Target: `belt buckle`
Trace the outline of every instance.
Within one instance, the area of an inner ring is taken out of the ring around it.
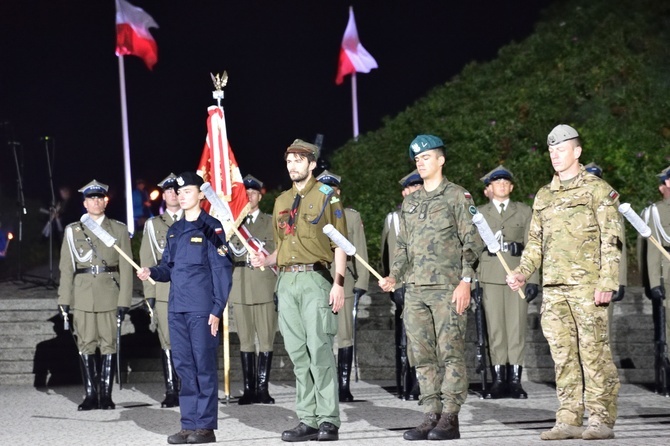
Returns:
[[[508,242],[505,242],[501,243],[501,251],[504,252],[508,252],[509,250],[509,244]]]
[[[95,275],[99,274],[99,265],[92,265],[91,268],[91,273]]]
[[[306,270],[306,265],[302,264],[298,265],[297,266],[296,271],[299,272],[305,272]]]

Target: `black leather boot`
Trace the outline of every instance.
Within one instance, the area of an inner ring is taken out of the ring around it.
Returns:
[[[415,367],[408,367],[409,371],[406,374],[404,380],[405,383],[404,388],[405,389],[402,398],[404,400],[419,400],[420,396],[420,389],[416,373]]]
[[[438,424],[442,415],[438,413],[425,413],[423,422],[418,426],[414,428],[404,432],[403,437],[406,440],[412,441],[417,440],[427,440],[429,434]]]
[[[244,392],[242,396],[238,401],[238,404],[243,405],[248,405],[256,402],[256,383],[257,379],[256,374],[256,356],[255,352],[241,352],[241,358],[243,378]]]
[[[428,433],[427,440],[445,440],[460,439],[458,413],[442,413],[439,421],[435,428],[434,428]]]
[[[350,392],[350,376],[353,359],[353,346],[338,349],[338,368],[339,402],[350,402],[354,401],[354,398]]]
[[[521,399],[526,399],[529,397],[521,385],[522,365],[511,364],[513,365],[509,365],[508,372],[509,392],[510,398]]]
[[[179,398],[177,380],[172,357],[171,350],[167,349],[162,349],[162,360],[164,375],[166,390],[165,397],[161,404],[161,408],[169,408],[179,406]]]
[[[98,409],[98,393],[97,389],[98,385],[98,379],[96,361],[95,355],[80,354],[81,363],[80,363],[83,381],[86,395],[84,401],[78,406],[78,410],[83,411]]]
[[[104,410],[111,409],[115,409],[115,405],[112,399],[112,391],[115,367],[115,354],[108,354],[106,355],[102,355],[101,370],[100,395],[100,408]]]
[[[269,382],[273,352],[259,352],[257,375],[256,402],[262,404],[274,404],[275,400],[269,394]]]
[[[485,399],[494,399],[503,398],[507,396],[507,377],[506,379],[507,365],[493,365],[493,383],[489,391],[485,396]]]

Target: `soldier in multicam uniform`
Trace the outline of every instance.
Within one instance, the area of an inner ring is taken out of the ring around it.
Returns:
[[[494,375],[493,384],[485,395],[487,399],[510,397],[520,399],[528,398],[521,384],[522,365],[524,358],[528,305],[538,294],[539,273],[535,271],[525,288],[526,300],[522,299],[506,285],[506,272],[501,262],[486,250],[480,259],[479,275],[483,290],[483,301],[487,327],[489,348]],[[500,165],[487,174],[483,179],[490,202],[478,208],[485,218],[501,245],[501,254],[510,268],[518,267],[526,240],[532,211],[526,204],[509,200],[514,187],[512,172]]]
[[[465,313],[470,301],[470,285],[474,272],[474,264],[484,247],[472,222],[471,212],[476,211],[470,192],[444,178],[442,169],[446,161],[443,141],[434,135],[418,135],[409,146],[409,154],[424,181],[423,187],[405,198],[402,205],[399,233],[394,261],[389,275],[378,282],[385,292],[391,291],[405,278],[406,290],[404,321],[408,337],[410,364],[416,367],[421,391],[420,404],[424,406],[424,420],[419,426],[404,433],[405,440],[444,440],[460,438],[458,414],[467,396],[468,384],[464,353],[467,317]]]
[[[369,281],[369,271],[358,260],[348,257],[344,285],[345,299],[343,309],[338,312],[338,368],[339,402],[353,402],[354,398],[350,391],[350,375],[354,359],[354,320],[357,316],[354,312],[355,306],[367,290]],[[344,208],[347,230],[347,238],[354,246],[358,255],[367,263],[368,260],[366,239],[362,220],[359,213],[351,208]],[[325,169],[316,179],[322,183],[332,187],[339,198],[341,192],[340,185],[342,178]],[[330,274],[334,276],[336,273],[333,267]]]
[[[607,328],[607,306],[618,287],[619,264],[621,255],[621,219],[617,212],[618,194],[603,180],[586,172],[579,162],[582,149],[577,131],[568,125],[557,125],[548,136],[548,147],[555,174],[552,182],[539,190],[535,199],[527,244],[518,267],[507,278],[507,282],[514,291],[518,290],[532,273],[541,266],[543,271],[543,299],[541,311],[543,333],[548,341],[555,366],[557,394],[560,406],[556,415],[556,426],[540,435],[542,440],[554,440],[578,438],[590,440],[614,438],[613,428],[617,415],[617,400],[620,384],[616,367],[612,359]],[[585,407],[590,412],[589,423],[586,431],[582,426]]]
[[[395,331],[396,353],[396,379],[399,398],[405,400],[418,400],[420,395],[415,367],[410,367],[407,358],[407,336],[402,317],[405,299],[405,286],[403,282],[403,286],[389,293],[392,301],[395,305]],[[390,268],[394,261],[394,256],[400,228],[400,212],[397,210],[387,214],[381,236],[381,246],[382,270],[384,275],[390,274]],[[400,179],[399,183],[403,188],[401,193],[403,198],[422,187],[423,180],[416,169],[414,171]]]
[[[179,405],[179,380],[176,374],[171,348],[168,323],[168,301],[170,286],[170,282],[158,282],[154,285],[144,280],[143,285],[145,299],[148,306],[153,309],[156,322],[157,330],[162,349],[162,362],[166,389],[165,398],[161,403],[161,407],[174,407]],[[171,173],[157,185],[163,189],[163,199],[167,210],[163,214],[153,217],[146,221],[140,249],[140,256],[141,264],[149,267],[159,265],[166,245],[166,238],[168,230],[184,213],[180,207],[177,195],[177,176]]]

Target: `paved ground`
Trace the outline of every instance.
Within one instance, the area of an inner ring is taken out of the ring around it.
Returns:
[[[78,412],[76,407],[81,401],[84,390],[79,387],[60,387],[41,392],[29,386],[5,386],[0,393],[0,421],[3,445],[69,445],[166,445],[166,437],[179,429],[179,409],[161,409],[162,389],[159,383],[133,385],[120,391],[115,387],[113,396],[117,406],[117,410]],[[557,399],[551,386],[535,383],[524,383],[530,396],[528,400],[481,400],[471,394],[460,414],[462,439],[452,444],[492,445],[541,443],[539,433],[553,425]],[[401,401],[386,390],[390,383],[354,382],[352,390],[358,401],[341,405],[342,424],[339,444],[356,445],[381,445],[408,444],[402,438],[402,431],[419,423],[422,416],[421,408],[414,402]],[[216,432],[218,443],[253,445],[270,445],[287,444],[280,441],[281,432],[296,425],[294,409],[294,389],[291,383],[273,383],[270,390],[276,401],[275,405],[240,406],[234,403],[219,406],[219,428]],[[646,445],[667,445],[670,441],[670,398],[660,397],[639,386],[623,385],[619,401],[620,414],[616,428],[616,439],[597,444]],[[239,395],[241,385],[233,383],[232,394]],[[584,441],[571,439],[568,445]]]

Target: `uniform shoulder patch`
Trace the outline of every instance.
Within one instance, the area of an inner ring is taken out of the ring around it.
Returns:
[[[333,190],[330,186],[323,184],[319,189],[319,191],[326,195],[330,194]]]
[[[333,196],[330,201],[330,204],[334,204],[339,202],[340,201],[338,197],[337,196]]]
[[[335,210],[334,214],[336,218],[341,219],[343,215],[342,210],[340,209],[336,209],[338,210]]]
[[[612,189],[609,193],[608,195],[611,200],[616,200],[619,196],[618,192]]]
[[[470,199],[472,199],[472,195],[467,191],[464,191],[463,193],[465,197],[465,198]]]

